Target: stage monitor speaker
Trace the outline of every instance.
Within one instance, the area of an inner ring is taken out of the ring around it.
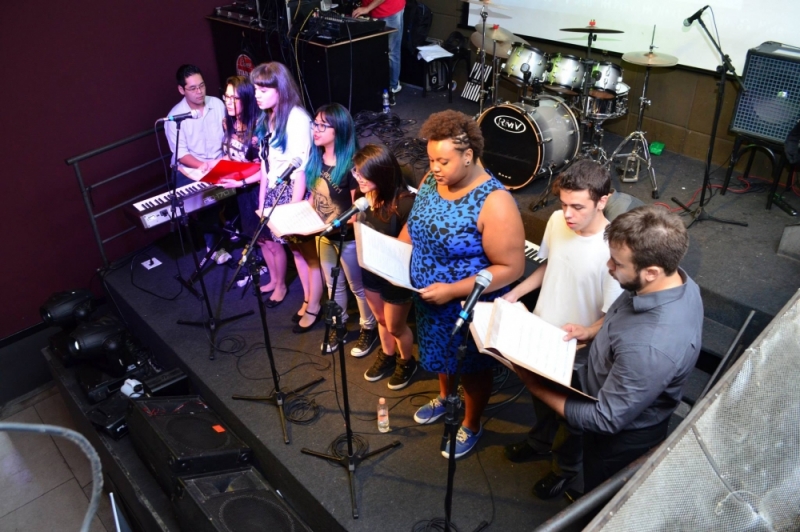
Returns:
[[[731,125],[731,132],[782,145],[800,117],[800,49],[773,42],[766,42],[748,51],[744,71],[742,75],[746,91],[739,91]]]
[[[291,510],[264,481],[254,468],[250,468],[208,475],[184,477],[180,479],[177,495],[173,499],[173,507],[183,530],[198,532],[252,532],[263,531],[286,532],[298,532],[310,530]]]
[[[162,398],[148,398],[132,400],[126,415],[129,433],[137,451],[167,494],[174,494],[179,476],[214,472],[243,467],[251,462],[252,452],[203,401],[199,396],[177,396]]]

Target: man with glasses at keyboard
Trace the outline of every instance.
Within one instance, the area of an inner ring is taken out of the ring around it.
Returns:
[[[176,147],[177,127],[174,121],[165,121],[165,132],[171,151],[175,154],[177,149],[179,170],[176,187],[180,187],[195,182],[184,175],[186,171],[193,169],[207,170],[210,162],[220,159],[222,155],[222,146],[224,137],[223,124],[226,114],[225,105],[220,99],[206,94],[206,85],[201,71],[196,65],[184,64],[179,67],[176,73],[176,80],[178,84],[178,91],[184,98],[170,110],[169,117],[197,111],[197,118],[182,120],[179,139],[180,145]],[[219,265],[230,260],[231,255],[221,247],[212,257]],[[218,208],[207,209],[201,216],[204,221],[216,223]],[[209,250],[214,244],[214,234],[205,234],[206,245]]]
[[[603,239],[603,231],[609,223],[603,212],[611,191],[611,183],[608,171],[596,162],[582,158],[560,174],[553,187],[554,193],[559,195],[562,209],[554,212],[549,219],[539,251],[539,257],[546,259],[545,263],[502,298],[512,302],[541,287],[534,314],[558,328],[570,323],[588,327],[602,324],[606,311],[622,292],[619,284],[609,273],[607,265],[610,255],[608,243]],[[543,402],[534,397],[535,424],[524,441],[506,446],[505,453],[508,459],[514,462],[541,459],[552,459],[552,470],[533,485],[533,492],[539,498],[548,499],[558,496],[568,488],[582,469],[582,445],[581,432],[568,424]],[[576,355],[576,367],[584,355],[585,351]],[[526,369],[517,368],[524,383]]]

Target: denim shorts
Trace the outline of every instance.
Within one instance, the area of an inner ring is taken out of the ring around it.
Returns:
[[[397,305],[402,305],[410,302],[413,297],[413,291],[393,285],[385,279],[365,269],[362,269],[362,281],[365,289],[374,292],[378,292],[382,300],[386,303]]]

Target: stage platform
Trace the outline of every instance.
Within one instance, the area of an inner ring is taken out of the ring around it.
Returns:
[[[357,316],[352,308],[346,367],[341,368],[337,357],[319,354],[325,325],[319,323],[309,334],[293,335],[290,318],[302,304],[302,288],[291,272],[292,283],[285,303],[267,311],[270,336],[283,389],[293,389],[321,376],[326,380],[302,392],[319,410],[314,422],[289,425],[290,444],[284,444],[277,409],[273,404],[232,400],[231,395],[268,395],[273,388],[254,294],[237,289],[224,293],[233,271],[225,266],[212,266],[204,276],[217,319],[253,309],[255,314],[229,324],[212,333],[201,328],[177,325],[178,320],[206,320],[203,304],[185,291],[170,301],[181,289],[174,276],[179,270],[185,278],[191,271],[191,257],[178,256],[176,242],[169,236],[122,268],[111,272],[105,277],[107,292],[133,332],[152,349],[166,367],[179,367],[186,371],[198,392],[255,452],[260,471],[313,530],[383,531],[410,530],[418,521],[443,517],[448,462],[438,451],[444,426],[441,421],[426,427],[414,423],[413,411],[438,393],[436,376],[420,370],[409,387],[396,393],[386,389],[386,379],[373,384],[363,380],[363,372],[372,364],[374,353],[359,360],[348,355],[357,334]],[[708,326],[721,328],[727,335],[739,328],[751,308],[757,315],[745,334],[745,346],[756,336],[800,285],[800,262],[776,255],[782,230],[797,221],[776,207],[766,211],[766,190],[756,193],[715,195],[707,207],[708,213],[749,223],[747,228],[703,220],[690,229],[691,245],[683,266],[702,288]],[[514,375],[499,383],[484,417],[484,434],[475,451],[457,463],[453,504],[453,522],[461,531],[474,530],[484,521],[495,530],[531,530],[568,505],[564,498],[541,502],[530,493],[533,483],[548,471],[548,462],[510,463],[503,457],[503,446],[523,439],[533,420],[530,398]],[[399,440],[400,445],[361,463],[354,472],[359,518],[352,517],[348,472],[342,467],[300,452],[305,448],[328,453],[332,441],[344,433],[340,379],[343,368],[347,375],[353,431],[368,442],[370,451]],[[667,152],[654,160],[661,198],[653,201],[648,179],[632,184],[615,183],[615,188],[649,202],[660,201],[674,208],[673,195],[686,203],[702,181],[704,163]],[[445,93],[429,93],[426,99],[411,87],[405,87],[392,111],[404,119],[418,120],[407,129],[412,137],[429,114],[447,107]],[[549,214],[559,207],[555,201],[535,212],[529,209],[547,186],[543,179],[513,193],[523,214],[527,240],[539,243]],[[392,432],[383,435],[377,431],[375,410],[380,396],[388,398]],[[474,115],[478,106],[455,97],[452,106]],[[152,256],[164,264],[150,271],[139,264]],[[621,138],[607,134],[605,146],[611,152]],[[785,199],[798,208],[800,200],[790,193]],[[725,168],[713,173],[715,183],[723,179]],[[378,139],[362,137],[361,144]]]

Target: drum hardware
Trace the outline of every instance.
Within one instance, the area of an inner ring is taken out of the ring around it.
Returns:
[[[498,84],[496,55],[498,42],[512,42],[516,37],[511,33],[495,24],[489,31],[489,36],[493,42],[492,62],[492,66],[494,70],[493,87],[494,92],[493,97],[496,105],[497,95],[497,82]],[[462,0],[464,2],[481,5],[480,17],[483,21],[476,26],[476,30],[480,32],[481,36],[480,56],[481,72],[485,72],[486,58],[486,51],[485,47],[487,34],[487,28],[486,21],[489,14],[487,8],[488,5],[493,5],[487,0]],[[479,109],[479,116],[483,113],[484,103],[487,93],[485,86],[482,83],[480,88]],[[502,7],[494,5],[496,7]]]
[[[654,199],[659,197],[659,192],[648,143],[646,138],[646,134],[642,129],[644,113],[645,109],[651,105],[651,101],[646,95],[651,67],[664,67],[676,65],[678,61],[677,57],[653,53],[654,45],[655,26],[648,52],[630,52],[623,55],[622,60],[646,67],[640,103],[636,130],[629,134],[617,147],[609,158],[607,163],[609,167],[618,158],[625,158],[623,173],[620,179],[623,182],[638,182],[642,162],[646,164],[653,188],[652,195]],[[619,153],[630,142],[634,143],[630,153]]]

